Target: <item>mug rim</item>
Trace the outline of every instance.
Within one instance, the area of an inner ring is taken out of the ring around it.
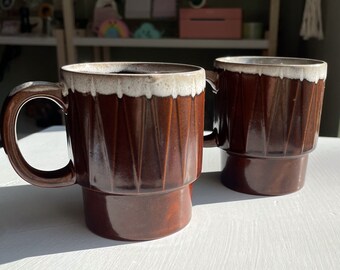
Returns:
[[[261,66],[282,67],[294,67],[313,66],[317,67],[318,66],[327,65],[326,61],[316,59],[299,57],[293,57],[271,56],[227,56],[223,57],[219,57],[214,60],[215,66],[219,64],[223,65],[227,65],[229,64],[233,65],[248,66]],[[282,62],[276,63],[272,60],[278,60]],[[251,60],[246,62],[241,60]],[[257,62],[256,60],[262,60]]]
[[[65,65],[61,67],[61,71],[64,72],[76,74],[96,75],[105,76],[129,76],[133,77],[150,76],[172,76],[178,74],[188,74],[204,70],[202,67],[194,65],[181,63],[163,62],[134,61],[109,61],[105,62],[91,62],[77,63]],[[153,72],[138,72],[138,67],[141,69],[145,68],[146,66],[150,67],[154,67]],[[131,72],[118,73],[127,67],[136,67],[137,69],[130,73]],[[108,72],[112,67],[121,68],[122,70],[115,72]],[[169,68],[174,68],[172,70],[161,72],[155,67],[159,67],[164,69]],[[188,70],[178,70],[177,72],[176,68],[185,68]],[[91,68],[93,70],[87,70]]]
[[[325,61],[306,58],[301,58],[273,56],[232,56],[228,57],[224,57],[216,58],[214,62],[214,68],[219,69],[226,70],[230,72],[235,72],[239,73],[256,75],[260,76],[264,75],[266,76],[300,80],[301,81],[305,80],[316,83],[320,80],[326,80],[327,74],[327,64]]]
[[[120,98],[124,95],[135,97],[146,96],[148,99],[154,96],[161,97],[191,96],[193,97],[204,92],[205,86],[205,70],[201,67],[193,65],[162,62],[120,62],[90,62],[67,65],[61,68],[61,81],[64,87],[63,95],[67,96],[70,91],[74,92],[76,91],[85,94],[89,93],[94,96],[98,94],[108,95],[115,94]]]

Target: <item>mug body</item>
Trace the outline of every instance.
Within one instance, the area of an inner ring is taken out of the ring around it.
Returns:
[[[217,137],[218,144],[222,151],[223,163],[222,182],[227,186],[238,191],[252,194],[271,195],[279,195],[293,192],[299,190],[304,184],[305,175],[309,153],[315,148],[319,132],[321,114],[327,69],[327,64],[323,61],[308,59],[273,57],[248,57],[227,57],[215,59],[215,67],[219,75],[214,122],[214,127],[217,131]]]
[[[191,215],[191,184],[197,179],[201,172],[204,119],[204,99],[205,73],[202,68],[188,65],[159,63],[150,63],[116,62],[114,63],[91,63],[70,65],[62,68],[62,82],[64,89],[63,94],[68,103],[66,123],[69,143],[77,181],[83,187],[85,215],[88,227],[97,234],[113,239],[146,240],[161,237],[179,230],[189,222]]]

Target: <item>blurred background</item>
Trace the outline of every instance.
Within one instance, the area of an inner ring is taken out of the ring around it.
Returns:
[[[64,64],[76,62],[101,61],[154,61],[186,63],[200,66],[212,70],[214,58],[229,55],[271,55],[314,58],[327,61],[329,66],[322,117],[320,135],[325,136],[339,136],[340,107],[338,103],[340,99],[340,74],[339,59],[340,37],[337,33],[340,25],[337,18],[340,7],[340,1],[326,0],[320,1],[321,6],[317,10],[321,16],[323,37],[301,37],[300,32],[307,0],[284,1],[270,0],[214,0],[198,1],[127,0],[111,1],[107,0],[49,1],[37,0],[33,1],[5,0],[0,3],[1,24],[0,41],[0,107],[12,88],[22,83],[36,80],[57,82],[59,78],[59,67]],[[62,113],[54,103],[46,100],[35,100],[25,105],[19,118],[18,131],[21,137],[51,125],[63,124]],[[212,118],[213,95],[208,89],[206,93],[206,129],[211,128]],[[61,39],[56,38],[55,29],[60,29]],[[192,17],[189,26],[186,16]],[[220,31],[223,27],[225,25],[226,32]],[[106,39],[115,40],[112,44]],[[194,36],[197,29],[201,29],[198,33]],[[101,45],[106,49],[100,50]]]

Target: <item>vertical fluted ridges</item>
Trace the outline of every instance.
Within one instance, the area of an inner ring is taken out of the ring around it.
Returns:
[[[79,184],[111,193],[137,193],[163,191],[180,187],[197,179],[201,170],[204,121],[204,93],[194,97],[179,97],[175,99],[171,97],[153,97],[149,99],[145,97],[136,98],[125,96],[119,98],[115,95],[99,95],[94,97],[76,91],[69,94],[70,108],[68,117],[74,118],[69,123],[69,127],[76,171]]]
[[[300,155],[311,150],[315,147],[319,131],[321,106],[323,101],[324,83],[323,79],[317,83],[292,79],[256,75],[225,71],[220,74],[220,84],[219,88],[224,90],[218,93],[216,111],[218,116],[215,120],[215,125],[219,132],[218,140],[221,147],[231,152],[246,154],[252,156],[291,156]]]

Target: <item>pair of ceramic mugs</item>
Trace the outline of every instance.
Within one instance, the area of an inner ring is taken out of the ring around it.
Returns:
[[[62,78],[60,83],[33,82],[20,85],[11,92],[4,107],[2,133],[4,147],[13,167],[22,178],[34,185],[45,187],[60,187],[77,183],[82,186],[86,222],[89,229],[99,235],[113,239],[143,240],[159,238],[179,230],[190,221],[192,208],[191,197],[192,184],[201,174],[203,144],[221,147],[224,158],[224,168],[221,175],[222,182],[232,189],[250,194],[277,195],[293,192],[303,187],[309,151],[313,150],[317,142],[327,67],[326,63],[318,60],[274,57],[224,57],[214,60],[215,71],[206,71],[200,67],[182,64],[135,62],[89,63],[64,66],[61,70]],[[24,159],[17,145],[15,132],[17,116],[24,103],[36,98],[45,98],[53,100],[63,108],[65,115],[67,136],[72,158],[68,165],[58,170],[49,172],[32,168]],[[205,91],[206,80],[212,85],[216,95],[214,110],[214,132],[203,139]]]

